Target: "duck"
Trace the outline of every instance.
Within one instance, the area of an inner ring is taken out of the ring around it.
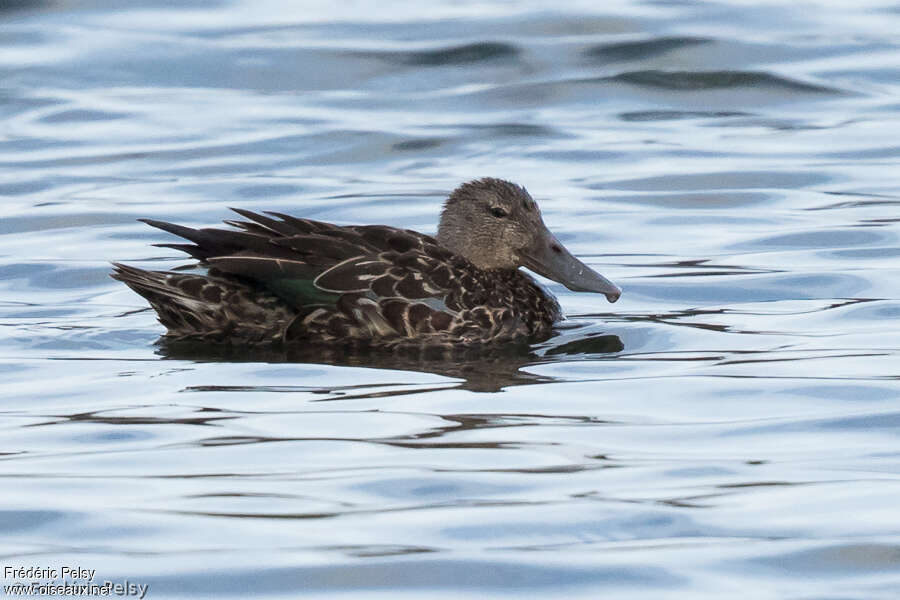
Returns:
[[[545,225],[539,207],[525,188],[506,180],[488,177],[470,181],[457,187],[444,202],[436,236],[385,225],[344,226],[272,212],[259,213],[232,208],[243,220],[223,220],[229,228],[193,228],[151,219],[138,220],[190,242],[153,245],[182,251],[198,262],[201,272],[151,271],[115,262],[112,276],[146,299],[166,329],[165,340],[241,346],[264,344],[342,344],[388,348],[408,346],[477,346],[546,340],[562,315],[558,302],[523,267],[578,292],[602,293],[609,302],[616,302],[622,293],[619,287],[572,255]]]

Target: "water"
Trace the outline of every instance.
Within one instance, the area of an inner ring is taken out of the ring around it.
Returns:
[[[101,580],[149,584],[147,597],[556,598],[891,598],[900,586],[900,379],[900,243],[898,237],[900,194],[900,7],[894,2],[679,2],[541,3],[309,3],[19,0],[0,7],[0,369],[2,380],[0,546],[3,566],[86,567]],[[180,352],[154,345],[162,330],[142,299],[108,277],[110,260],[164,269],[184,262],[175,252],[149,246],[168,237],[134,220],[149,216],[198,226],[228,218],[227,206],[274,210],[341,223],[385,223],[433,232],[442,199],[457,183],[488,174],[525,184],[542,205],[546,221],[571,250],[625,289],[619,303],[549,285],[570,318],[554,338],[523,353],[432,364],[398,358]]]

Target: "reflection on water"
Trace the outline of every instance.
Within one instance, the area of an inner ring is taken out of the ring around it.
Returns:
[[[552,382],[553,378],[534,375],[527,371],[528,366],[550,361],[552,357],[574,356],[584,358],[623,351],[622,341],[617,335],[592,335],[568,341],[555,341],[536,347],[512,344],[501,347],[472,348],[418,347],[403,348],[390,352],[339,345],[244,348],[229,346],[212,346],[194,342],[160,340],[160,356],[175,360],[228,362],[303,363],[342,366],[355,366],[432,373],[463,380],[460,389],[478,392],[497,392],[515,385]],[[260,389],[241,386],[213,386],[201,389],[243,391]]]
[[[184,2],[137,0],[129,3],[22,1],[0,3],[0,411],[2,415],[0,545],[6,564],[97,568],[97,578],[150,584],[149,597],[448,597],[719,598],[730,595],[770,598],[895,598],[900,581],[898,320],[900,316],[898,217],[898,10],[893,2],[794,4],[730,2],[506,3],[364,3],[348,12],[342,5],[315,3],[301,10],[274,1]],[[571,250],[625,289],[617,305],[548,283],[569,317],[545,343],[482,353],[419,354],[347,353],[338,348],[226,349],[156,342],[163,330],[142,300],[108,277],[110,259],[162,270],[183,262],[135,219],[146,216],[199,226],[221,222],[229,206],[276,211],[338,223],[383,223],[433,232],[445,193],[478,175],[502,177],[524,184],[541,204],[547,224]]]

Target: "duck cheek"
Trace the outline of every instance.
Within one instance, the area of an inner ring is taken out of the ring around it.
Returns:
[[[503,240],[503,246],[507,249],[511,256],[515,254],[520,254],[529,246],[530,238],[527,232],[518,227],[511,227],[504,230],[502,238]]]

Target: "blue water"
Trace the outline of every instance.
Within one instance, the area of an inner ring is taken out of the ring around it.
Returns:
[[[542,2],[328,3],[15,0],[0,5],[0,566],[91,567],[99,580],[148,584],[147,597],[384,598],[650,598],[895,599],[900,588],[900,65],[900,4],[885,1],[798,3],[744,2]],[[525,353],[441,363],[376,356],[291,357],[259,353],[174,352],[155,343],[163,330],[142,298],[108,277],[110,260],[160,269],[185,263],[178,253],[149,245],[172,239],[134,220],[143,216],[202,226],[229,218],[228,206],[280,211],[340,223],[384,223],[433,232],[441,202],[458,183],[480,176],[504,177],[525,185],[542,206],[546,223],[572,251],[625,289],[617,305],[549,283],[569,318],[554,337]]]

